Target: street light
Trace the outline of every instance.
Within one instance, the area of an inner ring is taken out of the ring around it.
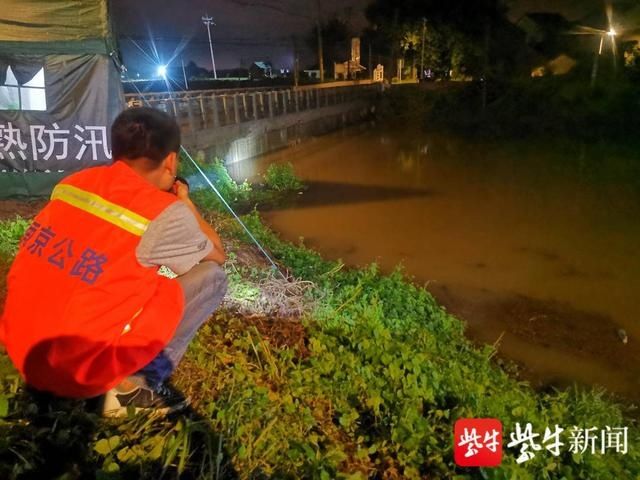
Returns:
[[[207,29],[209,41],[213,72],[214,74],[214,79],[218,80],[217,79],[217,75],[212,45],[212,41],[210,29],[211,26],[215,26],[217,25],[213,22],[213,18],[206,15],[202,17],[202,20]]]
[[[157,69],[157,72],[158,76],[166,80],[167,76],[167,66],[165,65],[159,65]]]

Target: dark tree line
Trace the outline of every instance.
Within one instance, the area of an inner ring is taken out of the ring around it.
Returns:
[[[366,16],[371,25],[370,31],[377,38],[376,45],[390,59],[405,58],[405,64],[420,64],[424,58],[424,67],[440,72],[451,72],[454,76],[475,78],[513,75],[524,71],[526,60],[523,56],[524,35],[506,18],[507,7],[499,0],[380,0],[376,0],[366,9]]]

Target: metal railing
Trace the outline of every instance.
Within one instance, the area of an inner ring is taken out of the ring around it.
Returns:
[[[126,94],[126,98],[128,106],[152,106],[173,115],[184,133],[194,133],[202,130],[270,118],[359,101],[370,99],[379,87],[373,84],[330,87],[324,85],[320,87],[253,89],[210,90],[167,93]]]

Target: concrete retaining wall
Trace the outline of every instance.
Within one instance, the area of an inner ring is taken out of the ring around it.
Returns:
[[[362,120],[370,114],[376,97],[382,85],[369,82],[341,82],[302,87],[292,89],[183,92],[179,93],[152,93],[126,96],[130,105],[148,105],[171,114],[179,124],[183,135],[183,144],[192,152],[203,151],[206,159],[217,157],[231,164],[280,149],[299,142],[308,137],[321,135]]]
[[[192,152],[204,152],[206,159],[221,158],[228,164],[239,162],[299,143],[306,138],[322,135],[364,120],[372,114],[372,102],[360,100],[349,104],[344,104],[321,108],[238,124],[233,124],[186,134],[183,135],[183,145]]]

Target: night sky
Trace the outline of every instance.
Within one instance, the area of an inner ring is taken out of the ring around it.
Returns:
[[[570,20],[579,20],[596,12],[604,11],[605,0],[516,0],[507,2],[511,7],[511,17],[518,17],[527,12],[535,12],[539,11],[559,13],[563,15]]]
[[[160,63],[168,61],[177,50],[182,52],[173,62],[173,66],[179,66],[182,59],[187,63],[191,60],[206,68],[211,69],[207,32],[200,19],[207,11],[217,24],[212,30],[217,70],[246,66],[257,60],[271,60],[276,68],[291,68],[293,56],[292,36],[296,35],[302,48],[306,49],[304,38],[312,29],[315,18],[315,0],[168,0],[161,2],[154,0],[111,0],[115,31],[120,39],[125,63],[131,72],[155,70],[154,62],[141,53],[140,49],[155,58],[149,38],[154,37]],[[550,11],[562,13],[572,20],[577,20],[603,8],[603,0],[516,0],[508,2],[511,6],[511,17],[516,18],[529,11]],[[337,15],[348,21],[356,35],[366,24],[363,11],[369,0],[321,0],[323,18]],[[308,51],[302,57],[303,66],[314,62],[313,53]],[[182,39],[190,41],[182,50],[180,46]],[[138,43],[139,48],[134,45],[132,39]]]
[[[156,40],[159,54],[165,62],[179,46],[181,39],[191,39],[183,54],[185,63],[192,59],[205,68],[211,69],[211,63],[206,28],[200,20],[207,11],[217,25],[212,30],[216,68],[222,69],[248,65],[257,60],[271,60],[275,67],[291,67],[293,57],[292,36],[297,34],[302,48],[306,48],[304,38],[312,28],[315,20],[315,0],[184,0],[171,0],[160,2],[153,0],[112,0],[112,14],[116,31],[121,40],[121,46],[125,62],[131,71],[150,63],[127,38],[132,37],[147,53],[151,53],[149,31]],[[363,10],[370,0],[322,0],[322,14],[325,18],[336,14],[349,21],[356,33],[366,25]],[[313,61],[308,53],[306,61]],[[175,61],[180,65],[180,57]]]

